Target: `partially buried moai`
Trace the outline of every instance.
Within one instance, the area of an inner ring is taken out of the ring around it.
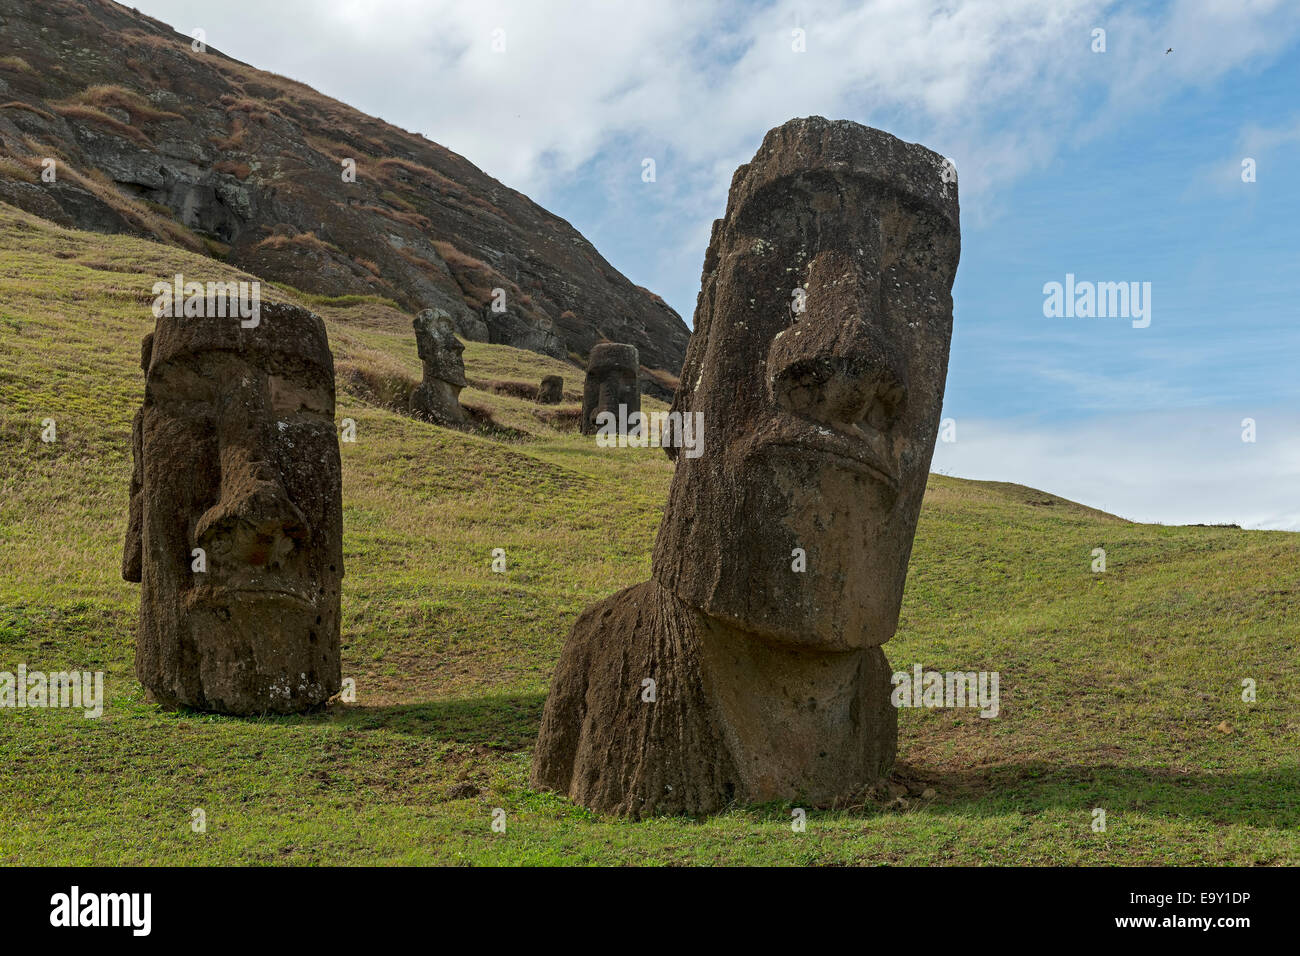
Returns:
[[[233,714],[301,712],[322,703],[340,690],[340,588],[343,576],[340,452],[334,423],[335,393],[333,362],[322,320],[293,305],[262,303],[260,324],[244,329],[236,318],[161,317],[141,348],[146,392],[133,424],[134,464],[123,566],[124,579],[142,584],[136,655],[136,675],[154,699],[163,704]]]
[[[634,412],[639,416],[641,405],[639,381],[639,355],[635,346],[616,343],[602,343],[591,347],[586,373],[580,427],[582,434],[595,434],[601,426],[598,416],[605,412],[612,413],[616,422],[638,421],[631,416]]]
[[[696,315],[673,412],[703,412],[712,441],[695,460],[679,455],[647,582],[625,590],[583,612],[568,635],[545,708],[532,771],[533,786],[561,791],[591,809],[637,817],[663,813],[708,813],[732,804],[788,800],[811,806],[843,805],[883,779],[896,757],[897,724],[888,663],[881,647],[896,628],[911,547],[939,423],[952,325],[951,289],[960,254],[957,188],[942,156],[874,129],[815,117],[791,121],[769,132],[753,160],[734,175],[725,216],[713,228]]]
[[[542,378],[538,391],[537,400],[539,404],[559,404],[563,399],[563,378],[558,375],[550,375]]]
[[[468,422],[469,416],[459,402],[459,393],[467,384],[463,359],[464,345],[456,338],[454,325],[449,315],[441,309],[426,309],[419,313],[413,321],[419,357],[422,363],[423,382],[413,390],[410,400],[411,410],[419,416],[443,425],[460,425]]]

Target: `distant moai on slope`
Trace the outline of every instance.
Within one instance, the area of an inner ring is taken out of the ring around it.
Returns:
[[[598,811],[632,816],[709,813],[734,803],[796,800],[807,806],[841,806],[882,781],[892,767],[897,747],[897,714],[891,702],[891,670],[881,647],[894,633],[914,534],[939,423],[952,327],[951,293],[960,250],[958,192],[942,156],[874,129],[815,117],[791,121],[769,132],[754,158],[733,177],[726,214],[713,227],[694,326],[672,411],[704,413],[713,442],[694,460],[667,449],[677,464],[653,554],[652,577],[585,610],[568,635],[545,706],[530,781]]]
[[[467,384],[462,354],[465,348],[455,335],[455,327],[448,313],[440,309],[427,309],[420,312],[413,321],[419,357],[423,367],[422,383],[411,392],[410,403],[411,411],[419,416],[443,425],[461,425],[469,422],[469,415],[459,403],[458,395]]]
[[[340,451],[334,422],[335,388],[333,361],[322,319],[295,305],[262,303],[260,324],[244,329],[238,319],[161,317],[142,344],[142,365],[147,381],[144,402],[134,417],[130,504],[122,576],[142,585],[135,673],[160,704],[233,714],[302,712],[322,703],[340,690],[340,588],[343,575]]]
[[[542,379],[538,390],[537,401],[541,404],[559,404],[563,399],[563,377],[558,375],[549,375]]]
[[[580,429],[582,434],[595,434],[600,426],[596,417],[603,412],[611,412],[620,422],[630,419],[633,412],[640,413],[641,395],[639,381],[639,355],[635,345],[614,343],[602,343],[593,346],[590,352],[586,372]],[[620,406],[626,406],[624,417],[619,415]]]

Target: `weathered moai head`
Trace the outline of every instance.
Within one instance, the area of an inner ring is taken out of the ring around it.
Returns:
[[[417,315],[413,323],[416,337],[418,354],[423,365],[423,381],[411,394],[411,409],[417,414],[445,424],[459,424],[468,421],[468,416],[458,401],[459,392],[467,385],[462,354],[465,348],[455,335],[455,327],[448,313],[440,309],[425,309]]]
[[[135,670],[142,683],[161,703],[227,713],[298,712],[320,704],[340,689],[340,590],[343,574],[340,452],[334,424],[335,392],[333,363],[323,322],[297,306],[263,303],[258,327],[242,328],[238,319],[162,317],[142,345],[142,366],[146,377],[145,398],[134,420],[134,469],[122,576],[143,585]]]
[[[789,122],[769,132],[753,160],[734,173],[725,218],[714,223],[691,340],[672,410],[704,413],[707,442],[700,458],[679,457],[654,555],[654,578],[692,606],[745,631],[789,643],[839,649],[879,646],[894,633],[915,529],[939,425],[952,327],[952,286],[960,254],[956,179],[943,156],[870,127],[813,117]],[[802,553],[806,570],[794,571]]]
[[[611,412],[621,423],[631,418],[633,412],[640,413],[639,360],[638,350],[632,344],[602,343],[592,347],[589,356],[584,385],[581,430],[582,434],[594,434],[599,428],[596,418],[601,412]],[[620,406],[626,406],[626,416],[620,416]]]
[[[563,378],[558,375],[549,375],[542,379],[539,387],[537,401],[541,404],[559,404],[563,399]]]

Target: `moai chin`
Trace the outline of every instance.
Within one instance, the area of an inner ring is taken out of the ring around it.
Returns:
[[[537,400],[539,404],[559,404],[563,399],[563,378],[558,375],[550,375],[542,378],[538,391]]]
[[[592,347],[589,356],[585,380],[580,430],[582,434],[595,434],[600,427],[597,417],[603,412],[610,412],[618,422],[635,421],[632,417],[633,412],[640,414],[641,398],[639,383],[639,353],[634,345],[615,343],[602,343]],[[620,416],[620,406],[625,406],[626,412]]]
[[[423,382],[413,390],[410,400],[411,410],[419,416],[444,425],[460,425],[469,422],[469,417],[459,402],[459,393],[467,384],[462,354],[465,348],[455,335],[455,327],[448,313],[440,309],[427,309],[420,312],[413,321],[419,355],[423,368]]]
[[[896,753],[897,721],[884,645],[896,628],[907,566],[940,418],[952,324],[952,289],[960,248],[957,188],[942,156],[874,129],[815,117],[791,121],[769,132],[753,160],[734,174],[725,217],[714,224],[694,326],[672,411],[703,414],[711,441],[697,459],[676,455],[676,469],[654,551],[651,580],[610,597],[581,614],[565,644],[546,705],[532,771],[533,786],[561,791],[594,810],[632,816],[711,813],[730,804],[788,800],[812,806],[844,805],[888,775]]]
[[[335,389],[333,362],[323,321],[296,305],[263,303],[258,327],[244,329],[237,319],[161,317],[141,346],[146,393],[133,425],[134,464],[122,577],[142,585],[136,652],[136,676],[160,704],[233,714],[300,712],[319,705],[340,690],[340,590],[343,574],[340,452],[334,423]]]

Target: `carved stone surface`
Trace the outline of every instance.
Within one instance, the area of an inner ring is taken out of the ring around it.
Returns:
[[[582,434],[593,434],[598,430],[597,416],[603,412],[609,412],[622,422],[630,418],[633,412],[640,412],[639,361],[637,349],[631,345],[615,343],[603,343],[593,347],[589,356],[584,388],[581,428]],[[619,414],[620,405],[627,407],[625,416]]]
[[[726,213],[713,227],[694,326],[673,411],[704,414],[709,442],[698,459],[680,455],[654,551],[652,580],[614,595],[581,615],[568,636],[546,704],[532,774],[534,787],[556,789],[594,810],[639,817],[659,813],[706,813],[736,803],[795,800],[814,806],[842,804],[880,782],[892,767],[898,734],[884,645],[896,628],[908,563],[940,417],[952,327],[951,289],[960,252],[957,188],[942,156],[859,124],[816,117],[791,121],[769,132],[754,158],[734,175]]]
[[[563,399],[563,378],[558,375],[551,375],[543,378],[539,386],[537,400],[541,404],[559,404]]]
[[[343,574],[340,452],[334,423],[335,393],[333,362],[322,320],[298,306],[263,303],[258,327],[242,328],[237,318],[161,318],[142,346],[146,398],[134,419],[134,465],[122,576],[142,584],[135,670],[144,687],[162,704],[235,714],[300,712],[320,704],[340,689],[340,590]]]
[[[454,324],[447,313],[439,309],[426,309],[418,314],[413,322],[416,336],[418,353],[423,367],[423,382],[413,390],[410,402],[411,410],[421,417],[446,425],[459,425],[469,421],[469,416],[459,403],[458,396],[467,383],[462,354],[465,348],[456,337]]]

